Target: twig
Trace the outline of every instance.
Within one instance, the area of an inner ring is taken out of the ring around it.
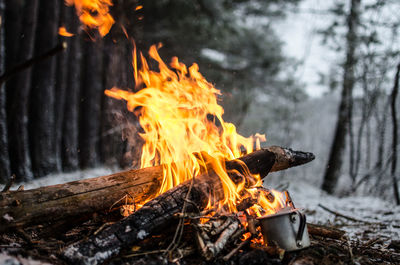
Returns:
[[[172,257],[172,253],[178,246],[181,240],[183,232],[184,226],[184,218],[180,218],[178,225],[176,230],[172,241],[165,251],[170,257]],[[181,213],[183,217],[186,213],[187,203],[189,203],[189,198],[194,182],[195,176],[193,173],[193,179],[192,177],[191,182],[186,195],[184,201]]]
[[[380,238],[374,238],[370,240],[365,243],[360,247],[365,248],[367,248],[377,243],[383,242],[382,241],[382,239]]]
[[[96,235],[100,232],[107,226],[114,224],[114,222],[107,222],[103,224],[92,234]]]
[[[400,228],[400,226],[398,225],[388,223],[378,222],[371,222],[363,220],[348,216],[332,210],[320,204],[318,204],[318,206],[327,211],[335,215],[349,220],[355,222],[363,223],[369,225],[389,226],[391,226],[394,228]]]
[[[66,42],[62,42],[50,50],[46,52],[45,53],[32,58],[18,65],[11,69],[11,70],[7,71],[0,76],[0,85],[7,81],[10,78],[14,75],[30,67],[36,63],[44,60],[51,57],[67,48],[67,44]]]
[[[244,241],[243,241],[235,248],[229,253],[225,256],[223,258],[224,261],[227,261],[234,255],[243,247],[249,243],[252,238],[253,237],[250,237],[248,238]]]
[[[351,262],[353,265],[354,263],[354,257],[351,245],[349,238],[347,238],[347,243],[350,256]]]
[[[165,250],[153,250],[155,251],[150,251],[138,253],[136,253],[124,256],[125,258],[129,258],[132,257],[145,255],[152,254],[163,253],[167,251]]]
[[[2,193],[4,193],[8,191],[9,191],[9,190],[15,181],[16,177],[16,176],[14,173],[10,178],[9,180],[4,187],[2,191]]]
[[[382,224],[380,223],[375,223],[359,219],[353,218],[355,217],[348,216],[332,210],[326,207],[321,204],[319,204],[317,205],[326,211],[331,213],[335,215],[349,220],[355,222],[359,222],[367,224]]]

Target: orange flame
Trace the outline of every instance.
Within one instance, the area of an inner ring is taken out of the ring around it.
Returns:
[[[74,36],[74,34],[67,31],[65,27],[63,26],[61,27],[59,27],[59,29],[58,34],[65,37],[70,37]]]
[[[113,18],[109,13],[109,7],[113,5],[111,0],[65,0],[65,3],[70,6],[74,5],[78,16],[79,16],[81,22],[88,28],[97,29],[102,37],[106,36],[115,22]]]
[[[159,68],[158,72],[151,70],[144,56],[140,52],[140,59],[142,67],[138,70],[136,58],[136,48],[133,52],[133,68],[138,91],[136,93],[116,88],[104,91],[106,95],[117,99],[123,99],[127,101],[128,110],[139,114],[139,121],[144,131],[140,136],[146,141],[142,149],[141,168],[159,165],[163,165],[163,182],[158,194],[154,194],[152,198],[174,187],[200,173],[201,168],[212,168],[219,177],[223,186],[224,198],[221,205],[228,205],[230,211],[236,211],[236,204],[240,199],[240,193],[244,191],[251,194],[256,194],[256,189],[246,189],[243,183],[235,184],[229,177],[224,166],[224,161],[234,159],[253,151],[254,144],[259,147],[260,140],[265,142],[265,136],[258,135],[247,138],[238,134],[234,125],[224,121],[222,117],[224,110],[218,103],[218,97],[222,94],[200,74],[198,65],[194,63],[189,69],[174,56],[171,61],[170,67],[165,64],[158,54],[158,48],[154,44],[149,51],[149,56],[157,62]],[[270,203],[262,191],[258,206],[252,210],[258,214],[275,212],[281,204],[280,194],[273,194],[277,199]],[[257,185],[262,185],[260,178],[256,175]]]

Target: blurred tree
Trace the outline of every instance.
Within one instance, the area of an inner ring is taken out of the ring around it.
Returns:
[[[352,113],[353,95],[353,90],[355,82],[355,73],[354,73],[356,62],[356,56],[355,51],[358,44],[357,29],[359,21],[360,4],[361,0],[351,0],[350,9],[347,19],[347,25],[348,29],[346,39],[346,61],[343,67],[344,74],[343,77],[343,84],[341,96],[341,100],[338,112],[338,117],[333,142],[331,148],[329,159],[322,186],[322,189],[329,193],[333,193],[340,175],[345,147],[346,133]]]
[[[400,26],[400,19],[392,13],[399,7],[399,3],[376,0],[358,4],[358,15],[356,36],[357,40],[357,49],[353,50],[353,67],[348,69],[347,59],[345,64],[339,64],[337,72],[343,72],[344,77],[351,73],[354,93],[350,98],[348,106],[347,117],[343,115],[345,122],[340,134],[336,129],[336,135],[342,134],[342,154],[338,157],[344,161],[337,163],[332,163],[332,154],[337,153],[333,148],[331,154],[324,180],[323,188],[329,192],[333,192],[340,174],[340,168],[348,167],[348,175],[351,181],[348,192],[353,192],[364,184],[368,183],[375,194],[382,194],[382,189],[387,191],[387,184],[389,180],[388,167],[393,158],[397,157],[398,153],[389,148],[389,137],[387,129],[392,122],[394,128],[397,119],[388,120],[388,116],[391,99],[389,94],[393,86],[391,80],[397,63],[400,50],[398,30]],[[341,19],[346,16],[346,7],[352,8],[353,0],[346,5],[346,1],[338,1],[332,9],[334,16],[333,23],[322,32],[326,44],[339,54],[344,53],[341,43],[349,41],[349,24],[341,23]],[[344,55],[348,60],[348,45]],[[346,86],[345,78],[343,78],[342,89]],[[344,34],[346,27],[347,31],[346,37]],[[348,153],[343,152],[347,147]],[[348,140],[346,147],[346,135]],[[373,141],[374,135],[377,141]],[[341,120],[339,115],[338,123]]]
[[[136,120],[121,105],[103,95],[104,89],[116,86],[134,89],[130,52],[132,45],[125,35],[123,28],[135,41],[140,51],[147,51],[150,45],[162,42],[165,48],[159,51],[166,61],[173,56],[177,56],[188,65],[197,62],[203,75],[224,93],[222,97],[226,111],[225,119],[240,124],[245,120],[246,113],[256,100],[256,95],[260,93],[287,98],[292,103],[302,99],[301,93],[292,96],[292,91],[299,91],[288,78],[282,79],[279,75],[287,67],[285,59],[281,52],[281,43],[272,26],[272,22],[284,17],[286,8],[297,4],[300,0],[249,1],[203,0],[192,1],[176,0],[156,1],[114,0],[111,12],[116,21],[110,33],[102,40],[93,32],[81,32],[75,11],[72,7],[63,7],[64,1],[25,0],[5,1],[5,64],[7,70],[33,56],[44,53],[61,41],[67,41],[69,45],[66,52],[55,57],[37,62],[32,69],[25,70],[6,82],[6,96],[0,96],[0,140],[2,180],[12,173],[16,174],[19,180],[26,180],[61,170],[72,170],[95,166],[101,163],[126,165],[139,158],[141,141],[137,133],[140,129]],[[295,119],[289,112],[280,111],[287,124],[282,125],[289,135],[294,131],[288,127],[289,119]],[[70,39],[57,35],[57,30],[60,25],[76,35]],[[11,173],[7,163],[9,155],[11,159]],[[1,110],[6,110],[8,119]],[[7,138],[11,144],[7,147]]]
[[[274,20],[282,19],[288,6],[295,5],[300,1],[295,0],[287,1],[227,1],[223,0],[213,1],[206,0],[190,1],[177,0],[171,1],[145,1],[142,9],[138,11],[140,15],[136,23],[142,26],[140,33],[132,32],[141,50],[147,49],[151,44],[162,42],[166,48],[160,50],[162,57],[167,58],[177,56],[188,65],[194,62],[198,63],[202,74],[219,89],[223,91],[222,102],[226,112],[225,119],[239,125],[241,124],[255,96],[254,92],[274,82],[282,68],[284,57],[281,53],[281,44],[271,25]]]
[[[32,69],[27,69],[20,73],[11,81],[15,88],[9,91],[8,95],[9,99],[9,142],[12,147],[9,151],[12,170],[18,180],[29,180],[33,178],[31,163],[28,128],[29,100],[31,89],[32,73]],[[17,64],[21,64],[32,57],[34,52],[36,37],[36,30],[39,0],[33,0],[31,1],[26,1],[23,10],[23,22],[24,27],[21,28],[21,34],[25,37],[18,39],[20,49],[16,57]]]
[[[400,205],[400,198],[399,191],[398,182],[396,174],[397,162],[397,157],[398,135],[398,122],[397,111],[396,106],[397,96],[399,92],[400,72],[400,62],[397,66],[396,74],[395,75],[393,88],[390,96],[391,108],[391,113],[393,126],[392,155],[393,153],[391,168],[391,173],[393,184],[394,198],[397,204]]]
[[[56,59],[53,57],[37,63],[33,68],[33,76],[30,103],[30,113],[29,122],[32,168],[35,176],[43,176],[57,170],[57,163],[55,155],[54,138],[54,131],[55,115],[54,111],[55,105],[55,91]],[[55,1],[39,0],[39,10],[36,35],[35,48],[35,54],[37,55],[49,50],[55,46],[57,42],[57,37],[59,18],[60,1]]]
[[[8,152],[8,141],[7,137],[8,133],[7,131],[6,108],[6,101],[5,84],[0,82],[0,183],[6,181],[10,176],[10,164]],[[5,43],[4,39],[5,35],[4,30],[4,17],[5,5],[4,0],[0,0],[0,75],[4,74],[5,66]]]
[[[79,148],[78,144],[79,124],[79,94],[81,86],[81,67],[82,55],[80,31],[80,24],[78,19],[75,15],[75,11],[70,7],[68,11],[70,14],[71,20],[66,23],[69,27],[69,31],[76,33],[77,37],[71,39],[69,43],[69,56],[68,61],[64,67],[68,68],[67,87],[66,98],[65,96],[64,114],[62,128],[62,137],[60,145],[61,145],[62,165],[63,170],[68,171],[77,170],[79,167]]]

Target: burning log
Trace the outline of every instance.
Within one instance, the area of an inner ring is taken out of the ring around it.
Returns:
[[[143,207],[128,217],[107,228],[100,233],[91,237],[87,240],[70,246],[64,252],[64,257],[70,262],[76,264],[98,264],[118,254],[124,248],[134,244],[171,225],[174,221],[174,216],[181,212],[186,202],[186,212],[199,212],[204,210],[209,202],[211,193],[214,204],[224,199],[223,187],[219,178],[213,170],[209,170],[208,173],[200,175],[193,179],[185,182],[171,189],[145,204]],[[260,150],[240,158],[242,162],[234,161],[230,161],[226,162],[226,167],[230,178],[236,183],[243,181],[243,177],[248,178],[249,176],[244,173],[241,164],[244,162],[252,174],[260,174],[263,179],[270,171],[281,170],[288,167],[302,164],[312,160],[315,156],[310,153],[298,152],[278,147],[272,147],[272,148]],[[206,253],[213,252],[217,253],[221,250],[216,246],[210,247]],[[226,245],[225,237],[219,241]],[[232,226],[233,233],[239,228]]]
[[[63,222],[77,216],[83,218],[97,211],[109,211],[113,206],[118,207],[124,203],[123,197],[129,195],[129,203],[136,203],[143,202],[149,195],[153,194],[159,189],[162,178],[162,167],[158,166],[144,169],[123,171],[115,174],[61,184],[23,191],[8,191],[0,194],[0,232],[15,227],[25,227],[34,224],[53,224],[59,221]],[[288,149],[275,146],[256,151],[240,158],[248,167],[252,173],[259,172],[263,178],[270,172],[281,170],[306,163],[314,159],[314,155],[310,153],[295,151]],[[226,161],[227,170],[241,169],[240,163],[233,161]]]

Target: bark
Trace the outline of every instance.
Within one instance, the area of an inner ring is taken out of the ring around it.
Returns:
[[[55,89],[54,121],[54,154],[56,165],[56,170],[61,172],[62,166],[62,137],[63,131],[64,111],[66,99],[67,81],[68,74],[69,68],[67,67],[68,63],[69,53],[70,49],[68,48],[58,55],[56,59],[56,63],[57,67]],[[64,26],[72,19],[72,14],[68,12],[70,8],[63,4],[60,4],[60,13],[58,25],[60,26]],[[71,38],[66,38],[58,35],[59,42],[64,41],[69,45],[71,41]]]
[[[345,235],[345,231],[338,229],[333,227],[315,224],[307,223],[307,226],[309,234],[313,236],[319,236],[325,238],[340,239]]]
[[[122,159],[123,151],[123,143],[124,145],[122,134],[123,130],[129,125],[126,119],[122,114],[123,110],[126,106],[120,102],[108,97],[103,92],[102,99],[101,133],[100,146],[101,160],[107,165],[118,165]],[[126,87],[126,81],[121,74],[126,72],[128,69],[123,66],[125,66],[124,61],[127,57],[123,45],[120,43],[114,44],[111,39],[106,38],[105,49],[107,52],[105,55],[105,65],[104,69],[105,83],[105,88],[120,87]]]
[[[0,221],[0,231],[13,227],[20,226],[27,226],[33,224],[52,223],[76,216],[82,217],[97,211],[107,211],[114,207],[121,205],[126,200],[121,200],[127,193],[131,203],[139,203],[159,189],[162,178],[162,169],[161,166],[136,170],[130,170],[107,176],[73,182],[24,191],[11,191],[0,194],[0,216],[4,217],[6,214],[13,219],[9,222],[2,217]],[[307,153],[295,151],[278,147],[272,147],[248,154],[240,159],[248,165],[251,172],[260,172],[263,177],[270,171],[275,171],[306,163],[312,160],[314,157],[311,153]],[[226,165],[227,169],[241,169],[237,162],[227,160]]]
[[[102,73],[102,67],[103,55],[102,44],[99,40],[95,42],[84,41],[83,73],[83,80],[81,92],[80,119],[79,145],[80,153],[80,164],[82,168],[94,167],[99,161],[99,148],[100,126],[100,115],[101,99],[103,94]]]
[[[9,178],[10,174],[10,163],[8,151],[7,126],[6,104],[6,100],[5,85],[0,82],[0,183],[4,183]],[[4,37],[5,37],[4,30],[4,17],[5,5],[4,0],[0,0],[0,74],[4,73],[5,67],[5,49],[4,44],[5,46]]]
[[[23,7],[24,1],[20,0],[13,1],[5,1],[5,15],[4,19],[5,33],[5,43],[6,51],[5,64],[5,68],[7,71],[16,65],[16,61],[19,48],[18,46],[21,40],[22,19],[21,15]],[[6,90],[7,98],[10,102],[13,97],[15,86],[15,78],[6,83]],[[9,114],[10,110],[8,107],[8,102],[7,103],[7,114]]]
[[[70,262],[76,264],[99,264],[117,254],[125,247],[130,246],[171,225],[175,214],[181,212],[185,201],[191,202],[186,204],[186,212],[195,212],[204,210],[209,203],[210,195],[214,205],[223,199],[223,189],[222,184],[217,175],[211,169],[208,172],[185,182],[151,200],[133,214],[109,227],[98,234],[91,237],[86,241],[72,245],[64,251],[64,257]],[[278,161],[282,161],[276,153],[265,150],[261,150],[240,158],[247,166],[250,171],[254,174],[260,174],[261,177],[265,177],[270,171],[284,168]],[[242,164],[235,161],[230,161],[225,165],[233,182],[238,183],[242,181],[243,176],[246,178],[246,174],[243,170]],[[283,149],[284,156],[289,153],[296,154],[292,152],[286,152]],[[247,183],[252,183],[251,179],[245,179]],[[283,164],[288,165],[293,164],[291,161]],[[309,159],[314,155],[308,154]],[[230,169],[240,169],[239,171]]]
[[[54,114],[55,94],[54,90],[56,61],[54,57],[39,62],[34,66],[33,71],[32,93],[30,107],[31,112],[29,119],[30,141],[32,166],[35,177],[40,177],[55,171],[56,169],[56,160],[54,156]],[[36,36],[36,46],[35,50],[36,54],[40,54],[56,46],[58,25],[59,1],[55,1],[39,0],[39,12]]]
[[[33,177],[31,165],[31,160],[29,152],[28,119],[28,113],[29,99],[31,88],[31,68],[28,68],[16,75],[14,83],[15,85],[13,97],[9,99],[9,106],[10,110],[9,115],[10,120],[9,125],[9,138],[10,146],[12,146],[9,151],[12,171],[15,174],[18,181],[22,181],[31,180]],[[21,31],[24,36],[19,45],[20,50],[17,56],[17,63],[22,64],[33,57],[35,38],[38,10],[38,0],[33,0],[31,1],[26,1],[23,13],[23,24],[24,26]]]
[[[360,0],[351,0],[350,12],[347,19],[348,32],[346,38],[347,45],[346,50],[346,61],[344,67],[343,85],[342,90],[341,99],[333,142],[331,148],[327,168],[325,172],[322,189],[329,193],[334,193],[340,174],[342,164],[343,154],[345,149],[346,133],[349,128],[349,118],[351,117],[352,105],[352,94],[355,81],[354,70],[356,63],[355,51],[357,44],[357,28],[359,17]]]
[[[79,97],[81,74],[81,62],[82,58],[81,41],[78,31],[79,33],[80,24],[78,19],[75,15],[74,11],[71,7],[67,12],[69,12],[71,16],[70,31],[78,34],[77,36],[71,39],[69,43],[69,56],[67,64],[68,72],[68,77],[66,81],[67,89],[68,89],[64,107],[63,131],[62,138],[62,162],[63,170],[68,171],[77,170],[79,167],[79,154],[78,152],[79,148],[78,143],[79,125]]]
[[[400,67],[400,62],[397,67],[397,69],[395,77],[394,84],[391,95],[391,114],[393,127],[392,132],[393,137],[392,142],[392,155],[391,172],[394,197],[395,200],[397,205],[400,205],[400,197],[397,176],[396,177],[397,160],[397,156],[398,134],[398,128],[397,113],[396,109],[397,105],[396,104],[397,96],[399,92]]]

